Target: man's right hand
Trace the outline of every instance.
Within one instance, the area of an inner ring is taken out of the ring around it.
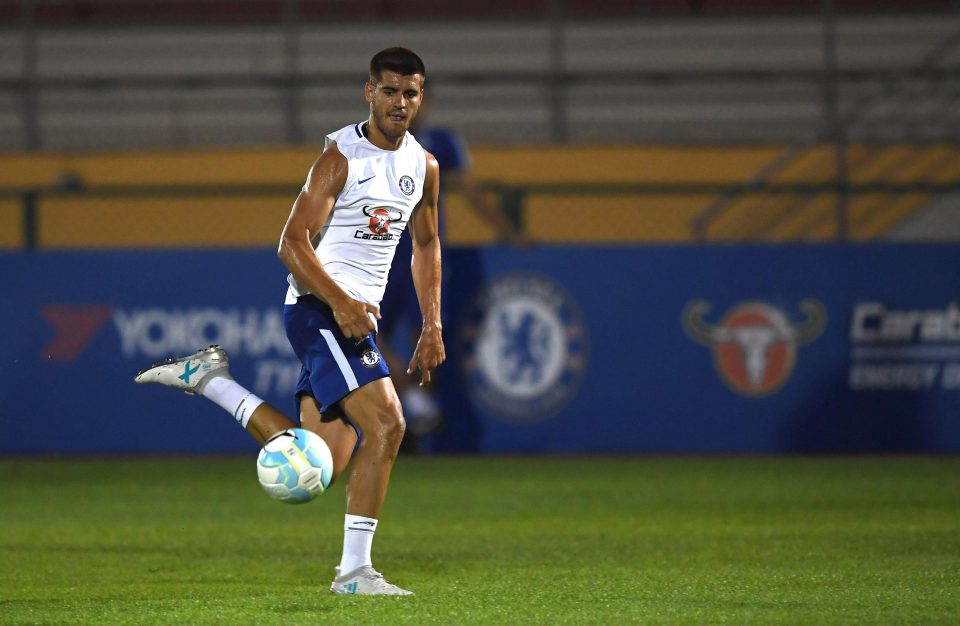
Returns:
[[[361,340],[377,329],[377,321],[381,316],[377,306],[347,297],[331,306],[335,319],[343,334],[347,337],[354,340]]]

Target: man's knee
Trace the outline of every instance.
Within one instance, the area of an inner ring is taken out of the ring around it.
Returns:
[[[404,434],[406,426],[399,401],[388,403],[377,407],[371,412],[372,414],[368,420],[369,426],[373,429],[374,434],[387,441],[399,444]]]
[[[354,403],[346,412],[348,416],[359,428],[365,440],[372,439],[399,443],[403,436],[405,429],[405,424],[400,403],[395,397],[387,399],[380,398],[378,402],[372,403],[368,402],[359,406]]]
[[[392,383],[389,378],[381,378],[351,394],[341,401],[340,405],[346,415],[361,430],[363,441],[368,442],[375,441],[385,445],[387,449],[399,447],[405,430],[405,422],[401,404]]]

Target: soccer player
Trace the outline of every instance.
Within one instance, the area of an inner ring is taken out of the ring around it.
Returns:
[[[343,554],[330,591],[374,595],[407,595],[411,593],[388,582],[372,566],[371,545],[405,427],[400,401],[376,342],[379,307],[400,233],[408,226],[413,246],[412,275],[424,323],[406,373],[420,372],[420,384],[430,383],[432,371],[445,360],[440,314],[441,257],[437,221],[439,170],[437,162],[407,131],[419,110],[426,76],[424,64],[414,52],[400,47],[383,50],[372,58],[364,94],[369,106],[369,119],[327,135],[325,149],[313,165],[281,235],[278,254],[290,272],[284,315],[287,336],[303,365],[297,391],[301,426],[320,435],[332,450],[335,480],[353,457],[348,478]],[[162,362],[140,372],[137,383],[159,383],[208,398],[227,410],[260,444],[295,423],[233,380],[228,371],[228,356],[220,347],[212,346],[185,357]]]

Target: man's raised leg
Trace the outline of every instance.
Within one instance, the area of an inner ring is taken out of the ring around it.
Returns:
[[[297,426],[289,417],[248,390],[233,379],[229,372],[229,356],[220,346],[213,345],[188,356],[168,359],[144,369],[136,376],[135,381],[140,384],[159,384],[181,390],[190,395],[200,395],[209,399],[225,410],[261,445],[278,432]],[[337,478],[348,463],[357,439],[355,430],[341,420],[321,423],[320,415],[313,398],[303,397],[301,403],[302,427],[321,435],[330,448],[334,459],[334,469],[331,482]]]

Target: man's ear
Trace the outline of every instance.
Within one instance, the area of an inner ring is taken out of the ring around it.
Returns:
[[[365,84],[364,89],[364,93],[365,99],[367,103],[373,103],[373,98],[375,87],[369,80]]]

